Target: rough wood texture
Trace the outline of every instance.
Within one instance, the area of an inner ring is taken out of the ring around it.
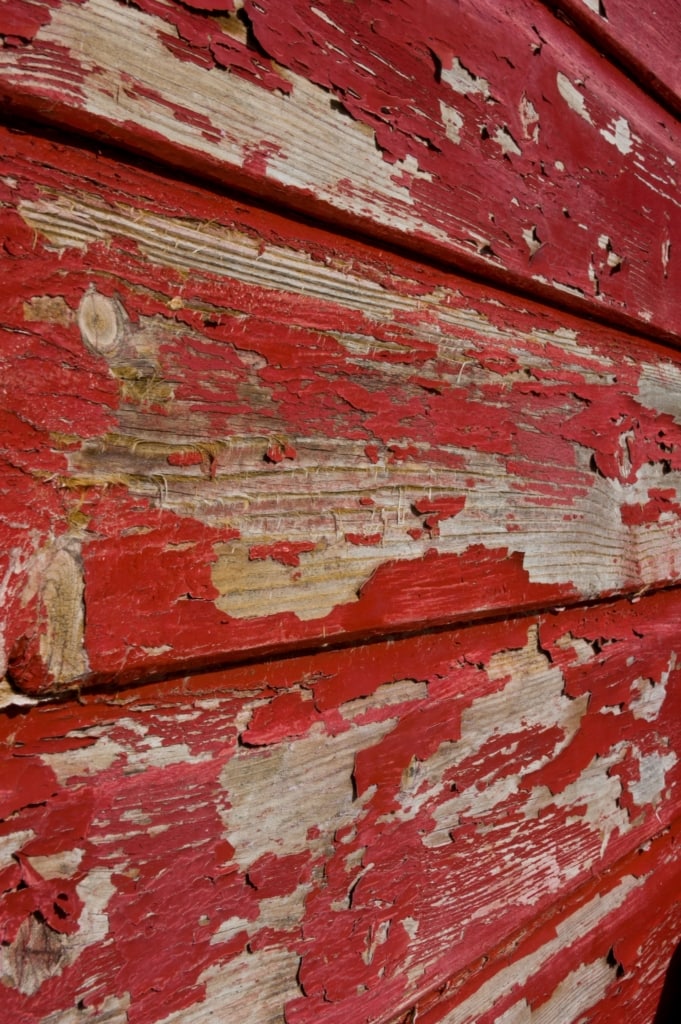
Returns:
[[[559,1021],[595,1024],[619,1024],[623,1019],[634,1024],[674,1024],[678,1011],[678,1002],[664,1005],[660,997],[661,982],[673,959],[678,963],[678,939],[681,932],[681,917],[678,899],[678,839],[669,836],[636,853],[615,871],[594,883],[545,922],[540,932],[506,944],[500,955],[451,980],[440,993],[423,1000],[411,1014],[397,1018],[390,1024],[411,1024],[411,1018],[423,1024],[555,1024]]]
[[[679,405],[681,370],[668,352],[368,248],[103,159],[28,137],[3,135],[6,157],[0,195],[6,240],[1,263],[13,290],[2,299],[2,384],[5,394],[3,547],[5,599],[5,663],[16,686],[33,692],[166,670],[284,646],[418,628],[505,611],[578,601],[676,583],[681,575]]]
[[[672,118],[537,0],[461,0],[457,3],[320,0],[221,0],[201,10],[169,0],[139,0],[133,7],[110,0],[6,0],[0,16],[0,90],[9,107],[93,132],[166,160],[405,245],[589,310],[675,336],[679,333],[681,277],[678,186],[679,129]]]
[[[669,961],[681,944],[678,842],[681,835],[681,435],[679,131],[664,54],[675,46],[673,29],[654,60],[645,54],[662,29],[650,21],[633,40],[630,2],[584,0],[583,37],[539,0],[356,0],[136,0],[13,0],[0,4],[0,93],[8,110],[58,125],[30,135],[0,128],[0,676],[0,1018],[30,1024],[652,1024]],[[232,187],[228,195],[170,177],[169,165]],[[95,135],[144,155],[137,166],[95,149]],[[631,81],[589,45],[602,37],[619,64],[638,70]],[[90,133],[82,146],[64,144],[63,127]],[[269,201],[269,211],[238,198],[234,185]],[[454,276],[452,266],[485,274],[485,285]]]
[[[213,1015],[268,1024],[424,1021],[454,1024],[569,1021],[599,1005],[591,1020],[649,1024],[681,918],[677,885],[680,784],[681,666],[678,638],[679,594],[671,593],[515,620],[217,672],[67,703],[39,705],[3,719],[2,778],[18,781],[2,794],[3,1010],[17,1024],[98,1022],[192,1024]]]

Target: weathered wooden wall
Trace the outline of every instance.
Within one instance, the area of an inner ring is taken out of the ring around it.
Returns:
[[[678,599],[668,594],[606,604],[597,613],[574,609],[227,670],[56,704],[7,719],[6,778],[20,766],[19,785],[5,796],[6,899],[3,1003],[11,1020],[201,1021],[208,1017],[287,1022],[401,1020],[416,1003],[429,1021],[569,1020],[604,1001],[598,1020],[649,1021],[680,919],[676,838],[681,783],[678,693],[681,675],[673,652]]]
[[[185,5],[174,0],[141,0],[130,7],[110,0],[7,0],[0,28],[10,43],[0,54],[0,90],[8,106],[114,139],[143,152],[304,210],[458,263],[508,283],[525,285],[630,323],[641,320],[669,335],[678,331],[681,269],[676,167],[680,137],[677,122],[538,0],[460,0],[455,4],[409,0],[322,0],[311,7],[307,0],[203,0]],[[657,35],[675,38],[673,2],[667,16],[659,14]],[[662,52],[660,63],[679,67]]]
[[[240,1018],[252,1024],[578,1024],[652,1024],[668,962],[681,938],[678,850],[681,770],[681,404],[678,78],[668,64],[679,32],[654,19],[634,33],[632,4],[508,2],[204,2],[13,0],[0,8],[0,86],[8,121],[0,130],[1,642],[0,972],[5,1017],[20,1024],[186,1024]]]

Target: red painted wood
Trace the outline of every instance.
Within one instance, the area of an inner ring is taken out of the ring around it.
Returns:
[[[547,6],[557,9],[599,47],[625,67],[631,78],[644,88],[653,92],[678,115],[681,114],[681,21],[677,4],[654,2],[643,10],[637,0],[618,0],[608,3],[603,0],[552,0]]]
[[[3,1009],[13,1021],[69,1021],[72,1008],[137,1024],[202,1021],[211,1013],[291,1024],[409,1020],[491,1023],[516,1004],[596,1005],[603,1022],[624,1006],[634,1023],[649,1021],[671,947],[679,937],[678,851],[680,782],[681,675],[677,639],[680,596],[672,592],[626,601],[254,665],[25,709],[3,719],[1,819]],[[26,948],[43,942],[43,956],[32,961]],[[572,996],[557,991],[566,977]]]
[[[538,0],[431,3],[138,0],[18,0],[0,7],[0,90],[9,111],[57,124],[59,136],[0,131],[0,485],[0,799],[0,1016],[18,1024],[205,1024],[206,1019],[295,1024],[652,1024],[670,957],[680,945],[681,509],[678,224],[678,128],[664,64],[676,32],[647,57],[660,26],[650,17],[634,40],[628,0],[598,36],[588,13],[571,28]],[[160,173],[161,163],[276,201],[279,213]],[[96,150],[97,137],[155,158],[156,172]],[[452,265],[552,302],[551,307],[453,275]],[[631,73],[631,81],[590,46],[594,40]],[[74,128],[90,135],[82,148],[61,138]],[[326,219],[327,227],[293,219],[291,210]]]
[[[564,906],[545,925],[541,934],[506,943],[497,956],[480,962],[475,971],[460,974],[440,992],[425,999],[410,1015],[424,1024],[494,1024],[507,1020],[575,1021],[587,1019],[594,1024],[617,1024],[624,1019],[635,1024],[673,1024],[677,1003],[662,1003],[661,992],[668,970],[674,983],[677,978],[681,912],[678,899],[678,834],[675,830],[669,846],[666,839],[634,854],[626,866],[622,863],[612,875],[603,877]],[[641,871],[645,881],[638,890],[619,899],[616,894],[628,870]],[[618,905],[594,925],[589,897],[596,903],[612,901]],[[409,1024],[409,1014],[393,1018],[392,1024]],[[541,965],[538,969],[538,941],[545,943]],[[571,942],[569,928],[583,928]],[[651,871],[646,875],[645,861]]]
[[[537,0],[463,0],[458,4],[320,1],[313,9],[303,0],[245,0],[237,16],[159,0],[144,0],[132,7],[105,0],[22,3],[6,0],[0,61],[0,89],[9,108],[102,136],[187,169],[409,248],[589,312],[676,338],[679,330],[681,277],[677,168],[681,157],[678,128],[673,119]],[[676,6],[657,3],[659,35]]]
[[[5,390],[5,655],[14,684],[32,692],[171,671],[250,653],[405,630],[677,583],[680,569],[677,397],[681,372],[669,352],[366,247],[123,165],[29,137],[5,135],[4,272],[14,285],[3,298],[3,386]]]

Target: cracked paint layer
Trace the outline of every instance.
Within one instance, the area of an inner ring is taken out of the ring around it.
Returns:
[[[43,0],[0,2],[0,91],[9,110],[59,124],[59,136],[0,131],[0,262],[7,287],[0,298],[0,598],[0,882],[0,973],[3,1013],[16,1024],[203,1024],[210,1017],[274,1024],[519,1024],[651,1022],[681,926],[678,878],[681,660],[679,650],[681,372],[675,350],[652,342],[678,332],[677,131],[654,62],[645,84],[667,104],[660,107],[553,15],[580,5],[592,39],[630,68],[655,36],[647,25],[627,39],[631,3],[436,3],[251,0]],[[184,184],[98,151],[62,144],[68,126],[181,167]],[[543,299],[559,295],[581,319],[449,273],[452,263]],[[269,199],[270,211],[193,184],[185,171]]]
[[[675,583],[681,571],[679,539],[678,366],[671,352],[515,299],[384,252],[110,162],[62,146],[7,135],[13,150],[1,188],[6,236],[3,261],[15,287],[3,300],[3,383],[13,402],[6,405],[5,485],[10,513],[3,519],[5,608],[3,664],[13,684],[28,693],[158,672],[246,652],[444,623],[510,609],[540,607]],[[620,241],[601,233],[595,247],[598,274],[618,269]],[[537,255],[544,241],[535,225],[527,236]]]
[[[679,782],[679,657],[676,647],[677,593],[671,591],[640,598],[275,660],[41,705],[1,717],[3,778],[18,778],[19,785],[3,791],[0,821],[2,895],[0,957],[6,1012],[19,1022],[136,1021],[140,1024],[202,1020],[219,1006],[265,1023],[404,1021],[410,1012],[427,1021],[469,1024],[505,1019],[549,1021],[576,977],[583,978],[584,1009],[614,999],[617,985],[634,1005],[644,978],[649,992],[630,1020],[643,1022],[660,985],[664,962],[649,953],[650,934],[667,950],[681,918],[676,888]]]
[[[31,4],[8,0],[0,10],[0,87],[7,102],[61,124],[94,132],[160,159],[310,213],[431,254],[508,283],[668,335],[679,329],[678,305],[672,300],[681,287],[681,264],[673,255],[664,267],[659,258],[660,238],[671,231],[674,253],[677,246],[679,134],[672,117],[538,0],[492,2],[359,4],[322,0],[312,7],[301,0],[247,0],[215,6],[143,0],[130,7],[111,0],[44,0]],[[562,0],[561,7],[604,40],[616,34],[609,50],[635,67],[639,80],[649,84],[651,65],[664,102],[679,105],[677,62],[671,55],[676,35],[656,26],[678,19],[660,15],[641,33],[631,0],[609,20],[577,0]],[[623,271],[592,281],[593,238],[603,234],[618,239]],[[529,254],[522,233],[534,222],[543,247]]]

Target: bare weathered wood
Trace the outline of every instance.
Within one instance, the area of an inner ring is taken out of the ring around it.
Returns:
[[[668,593],[604,605],[209,673],[111,695],[83,695],[80,702],[47,703],[0,719],[2,778],[14,781],[2,791],[0,838],[3,913],[0,952],[4,1011],[11,1021],[74,1024],[81,1020],[186,1024],[226,1015],[263,1024],[361,1024],[413,1018],[468,1024],[507,1019],[571,1021],[559,1013],[570,985],[582,1013],[597,1001],[617,1013],[619,981],[643,1000],[626,1019],[642,1024],[660,988],[667,952],[678,934],[677,845],[681,774],[679,595]]]
[[[42,691],[105,678],[121,679],[283,646],[434,625],[512,609],[538,607],[667,585],[680,579],[678,400],[681,372],[671,353],[399,259],[160,178],[36,140],[5,136],[17,151],[5,161],[2,198],[6,241],[2,271],[14,284],[3,300],[2,384],[5,390],[5,660],[18,687]]]
[[[100,135],[172,163],[365,231],[576,306],[676,337],[681,320],[676,297],[681,290],[678,183],[679,133],[673,119],[537,0],[461,0],[457,3],[348,4],[340,0],[322,0],[312,7],[302,0],[246,0],[205,10],[164,0],[143,0],[132,6],[105,0],[47,2],[7,0],[0,18],[0,89],[8,107]],[[669,2],[657,5],[657,35],[677,8]]]

